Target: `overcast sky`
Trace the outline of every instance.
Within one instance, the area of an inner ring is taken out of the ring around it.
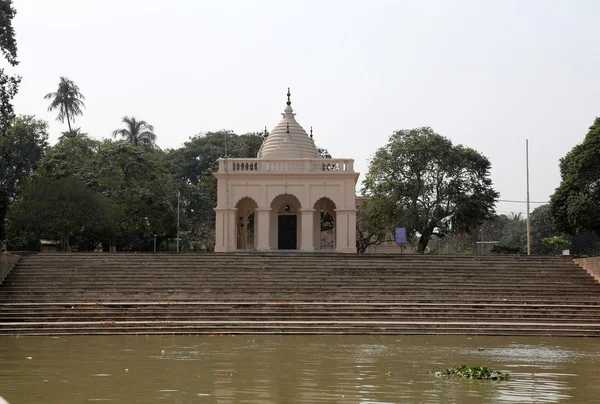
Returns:
[[[472,147],[491,159],[494,184],[504,200],[525,200],[525,139],[530,138],[531,200],[546,201],[560,182],[558,160],[576,144],[580,143],[596,116],[600,116],[600,0],[405,1],[334,1],[68,0],[14,0],[18,14],[15,23],[20,64],[15,70],[24,77],[15,104],[19,114],[34,114],[50,122],[52,144],[67,126],[55,121],[56,113],[47,112],[48,101],[42,97],[57,88],[59,75],[75,80],[87,100],[85,114],[75,123],[95,138],[109,137],[125,114],[153,123],[161,148],[178,148],[193,134],[228,128],[239,134],[276,126],[285,105],[287,86],[291,87],[296,118],[307,130],[312,124],[317,145],[327,148],[334,157],[354,157],[358,171],[366,172],[371,154],[386,143],[393,130],[429,126],[455,143]],[[498,211],[525,211],[523,204],[499,202]]]

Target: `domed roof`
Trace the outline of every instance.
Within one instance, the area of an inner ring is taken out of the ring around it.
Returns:
[[[295,119],[295,114],[291,106],[289,88],[287,106],[282,114],[283,118],[279,123],[264,140],[258,153],[258,158],[271,159],[306,158],[321,158],[313,140]]]

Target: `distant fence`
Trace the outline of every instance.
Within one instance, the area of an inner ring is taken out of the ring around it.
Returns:
[[[0,285],[6,277],[18,262],[21,257],[20,255],[10,254],[0,254]]]
[[[591,257],[589,258],[584,258],[574,259],[574,262],[580,266],[593,276],[600,283],[600,257]]]

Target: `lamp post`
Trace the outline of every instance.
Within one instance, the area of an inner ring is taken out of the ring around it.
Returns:
[[[157,250],[157,244],[156,246],[157,238],[157,234],[154,234],[154,250],[155,254]]]

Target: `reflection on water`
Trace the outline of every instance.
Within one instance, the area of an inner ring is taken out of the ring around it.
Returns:
[[[0,394],[12,404],[27,403],[63,404],[89,402],[142,403],[156,402],[173,403],[401,403],[561,402],[578,403],[600,402],[600,341],[594,339],[560,338],[429,336],[237,336],[163,336],[45,337],[0,337]],[[428,375],[427,371],[437,366],[449,366],[453,364],[484,365],[513,374],[510,381],[496,382],[440,379]]]

